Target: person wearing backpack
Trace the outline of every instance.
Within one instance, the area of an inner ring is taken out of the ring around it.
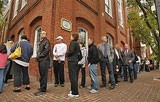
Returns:
[[[80,47],[77,41],[78,41],[79,36],[78,33],[73,33],[71,36],[71,41],[69,47],[69,49],[67,53],[68,61],[68,65],[69,77],[71,85],[71,91],[69,92],[68,97],[72,98],[76,97],[79,97],[78,84],[78,71],[79,67],[78,66],[78,62],[82,59],[82,55],[81,52]]]
[[[7,62],[7,58],[8,59],[6,46],[4,44],[0,44],[0,93],[2,93],[3,89],[3,82],[4,72],[5,66]]]
[[[94,39],[91,39],[91,37],[88,41],[89,48],[88,53],[88,59],[87,57],[88,61],[88,65],[91,81],[91,88],[90,93],[97,93],[98,91],[99,85],[98,80],[97,69],[97,65],[99,61],[98,53],[98,49],[97,48],[94,44]]]

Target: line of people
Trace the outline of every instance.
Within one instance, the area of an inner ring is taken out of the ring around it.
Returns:
[[[119,73],[122,78],[124,78],[124,82],[128,81],[128,74],[130,78],[130,82],[133,83],[137,76],[135,76],[134,69],[135,55],[134,51],[130,50],[128,44],[125,44],[124,49],[125,50],[121,51],[119,46],[117,43],[114,47],[114,48],[109,45],[107,40],[107,36],[103,36],[101,39],[102,43],[97,46],[94,43],[94,39],[90,38],[88,40],[88,45],[89,49],[88,50],[86,49],[84,44],[82,43],[78,43],[79,36],[78,33],[72,33],[71,36],[71,41],[67,51],[67,46],[64,42],[64,40],[62,36],[58,36],[56,39],[56,43],[54,46],[52,54],[51,51],[51,47],[50,42],[47,38],[47,33],[44,31],[42,31],[40,36],[41,40],[39,45],[39,49],[37,54],[36,61],[38,62],[38,66],[39,70],[40,80],[39,79],[40,84],[37,92],[34,93],[35,96],[37,96],[45,94],[47,90],[47,84],[48,68],[49,68],[52,61],[53,61],[54,74],[55,80],[54,86],[57,87],[60,85],[61,87],[65,87],[64,68],[65,63],[67,58],[68,69],[70,82],[71,84],[70,91],[68,95],[70,97],[79,97],[79,93],[78,89],[86,87],[86,69],[84,68],[88,67],[90,76],[91,82],[90,86],[88,88],[90,89],[90,93],[94,93],[98,92],[100,86],[101,87],[106,87],[109,83],[109,89],[111,90],[115,88],[119,81],[118,79],[119,77]],[[14,52],[19,44],[22,50],[22,54],[20,58],[15,59],[11,61],[12,63],[14,78],[14,88],[13,92],[21,92],[21,86],[24,85],[26,90],[30,90],[30,83],[28,70],[30,58],[32,57],[33,52],[33,48],[28,39],[26,35],[22,35],[21,37],[21,41],[14,44],[10,50],[10,54]],[[99,86],[97,67],[98,64],[100,64],[100,68],[101,74],[102,85]],[[78,78],[80,70],[82,75],[80,87],[78,84]],[[107,82],[106,75],[106,69],[108,70],[109,78]],[[0,83],[0,88],[1,88],[0,92],[2,92],[2,88],[4,79]],[[7,51],[1,51],[0,49],[0,53],[4,54],[5,53],[7,56]],[[5,67],[3,64],[3,68],[1,68],[1,61],[0,63],[0,71]],[[51,57],[53,53],[53,60]]]

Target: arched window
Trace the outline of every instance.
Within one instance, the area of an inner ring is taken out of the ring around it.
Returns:
[[[88,51],[88,31],[85,29],[81,27],[79,27],[78,29],[79,37],[79,41],[78,39],[79,43],[83,43]]]
[[[113,38],[109,35],[107,35],[108,44],[113,47]]]
[[[25,35],[25,29],[21,29],[19,33],[18,34],[19,38],[18,36],[18,41],[22,40],[21,39],[21,36],[24,35]]]
[[[36,28],[35,31],[34,46],[33,55],[33,57],[36,57],[37,56],[38,48],[39,50],[40,38],[40,34],[42,29],[40,25],[39,27]]]

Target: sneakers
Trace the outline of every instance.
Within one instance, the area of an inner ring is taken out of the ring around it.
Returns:
[[[45,94],[47,92],[44,92],[38,91],[34,93],[35,96],[39,96]]]
[[[58,87],[58,84],[55,84],[54,87]]]
[[[32,88],[28,87],[25,87],[26,90],[30,90]]]
[[[93,94],[99,92],[97,90],[93,89],[89,92]]]
[[[73,95],[71,90],[68,95],[69,98],[76,98],[80,96],[78,95]]]
[[[76,98],[80,96],[78,95],[76,95],[68,94],[68,97],[72,98]]]
[[[13,92],[17,92],[17,93],[22,91],[20,90],[22,89],[14,89]]]
[[[63,87],[66,85],[62,84],[59,86]]]

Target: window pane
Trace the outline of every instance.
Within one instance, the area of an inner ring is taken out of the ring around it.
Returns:
[[[19,0],[15,0],[14,11],[13,18],[16,16],[18,11],[17,12],[18,8]]]
[[[41,27],[39,27],[35,29],[35,35],[34,42],[34,46],[33,57],[36,57],[38,53],[39,46],[40,42],[40,39]]]
[[[27,0],[22,0],[21,10],[27,3]]]

